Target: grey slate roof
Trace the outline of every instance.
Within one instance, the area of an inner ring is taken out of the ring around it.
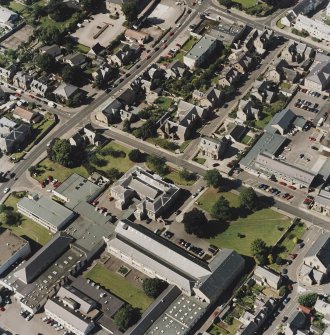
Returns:
[[[323,234],[319,236],[319,237],[313,244],[308,251],[305,256],[305,258],[310,257],[317,257],[327,269],[330,265],[330,234]]]
[[[284,131],[291,125],[294,120],[296,116],[295,112],[294,114],[290,109],[283,109],[283,110],[277,113],[271,120],[265,128],[265,131],[273,133],[275,133],[277,129],[272,126],[278,126],[284,130]]]
[[[63,97],[65,99],[69,99],[78,89],[79,88],[75,86],[70,84],[64,83],[62,83],[53,93],[56,95]]]

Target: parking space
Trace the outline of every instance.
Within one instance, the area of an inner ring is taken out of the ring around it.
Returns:
[[[77,39],[78,43],[82,44],[88,47],[95,45],[96,43],[100,43],[103,47],[107,47],[111,41],[115,39],[120,33],[124,32],[125,28],[121,25],[125,22],[125,15],[120,15],[118,19],[111,19],[108,13],[98,13],[100,14],[93,15],[91,19],[86,22],[83,22],[82,26],[75,32],[72,36]],[[103,28],[105,30],[101,32]]]
[[[116,208],[115,204],[115,200],[110,195],[107,189],[103,194],[101,194],[97,199],[93,200],[95,201],[91,204],[95,206],[95,210],[101,211],[103,214],[109,216],[110,220],[115,222],[117,218],[122,216],[123,212],[117,208]]]
[[[306,119],[317,123],[317,122],[325,112],[327,112],[326,108],[327,106],[327,96],[321,94],[317,92],[312,91],[305,89],[300,89],[295,96],[291,101],[288,106],[296,115],[302,116]]]
[[[2,172],[3,174],[7,172],[12,170],[15,164],[16,163],[11,162],[9,157],[5,155],[3,155],[0,159],[0,173]]]

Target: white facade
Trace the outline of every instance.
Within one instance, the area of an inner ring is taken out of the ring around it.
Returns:
[[[318,39],[326,41],[330,41],[330,26],[320,21],[311,19],[307,17],[300,14],[299,14],[296,20],[296,22],[294,26],[296,30],[304,30],[308,32],[310,36],[314,37]]]

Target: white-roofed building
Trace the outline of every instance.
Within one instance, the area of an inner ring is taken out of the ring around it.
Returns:
[[[254,273],[254,278],[257,283],[261,285],[265,285],[275,289],[278,290],[281,284],[281,276],[278,275],[272,272],[271,271],[260,266],[256,266]]]
[[[128,220],[122,220],[118,224],[115,230],[116,238],[107,241],[107,250],[112,254],[151,277],[157,277],[179,287],[186,295],[195,295],[199,300],[210,303],[216,300],[229,286],[233,284],[244,268],[244,259],[233,250],[225,249],[221,250],[209,264],[189,254],[184,250],[174,244],[153,233],[149,230]]]
[[[307,31],[310,36],[318,39],[326,41],[330,41],[330,26],[323,22],[313,19],[307,17],[303,15],[299,14],[296,20],[296,22],[294,26],[296,30],[303,31],[301,30]]]
[[[0,6],[0,24],[5,25],[9,25],[15,21],[18,17],[19,15],[16,13],[7,8]]]

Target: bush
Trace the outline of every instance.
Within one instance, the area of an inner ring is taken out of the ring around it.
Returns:
[[[317,300],[318,296],[318,294],[316,293],[307,293],[300,296],[299,295],[298,302],[299,304],[304,306],[307,307],[312,308],[315,304]]]
[[[154,299],[158,297],[160,293],[162,293],[165,288],[167,287],[167,283],[164,281],[157,278],[145,278],[143,282],[143,289],[146,295]]]
[[[133,149],[133,151],[132,149],[128,155],[129,159],[133,162],[138,163],[140,163],[144,161],[144,154],[140,151],[137,149]]]

